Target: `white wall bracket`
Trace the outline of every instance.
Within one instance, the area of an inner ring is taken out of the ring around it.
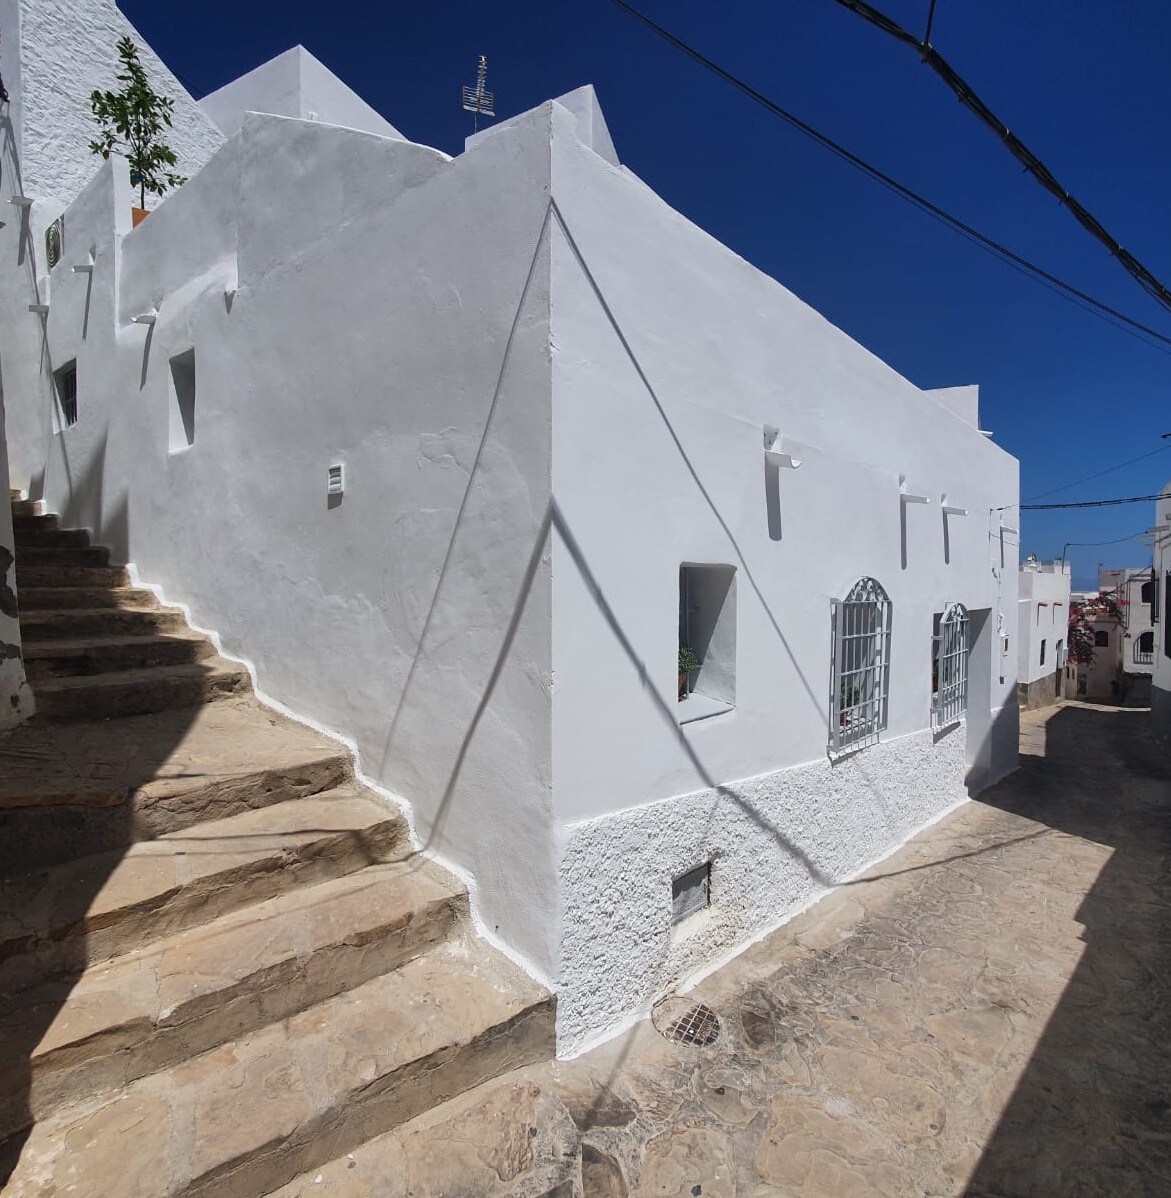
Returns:
[[[84,263],[74,264],[71,268],[72,272],[76,274],[92,274],[93,270],[93,262],[89,263]]]
[[[940,503],[944,516],[968,516],[968,509],[948,504],[948,495],[945,493],[940,496]]]
[[[137,324],[151,326],[155,326],[157,319],[157,312],[153,311],[132,315],[131,322]]]
[[[9,198],[9,202],[15,206],[26,210],[31,208],[34,202],[32,198],[21,195],[17,195]]]
[[[779,430],[772,426],[766,425],[763,429],[765,457],[767,463],[772,466],[795,469],[800,467],[802,461],[789,454],[781,451]]]
[[[930,499],[927,495],[917,494],[908,490],[907,480],[905,476],[899,475],[900,501],[904,504],[930,504]]]

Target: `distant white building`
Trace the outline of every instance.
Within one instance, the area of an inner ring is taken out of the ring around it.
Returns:
[[[1018,696],[1021,709],[1026,710],[1053,705],[1063,692],[1070,596],[1070,566],[1062,561],[1042,563],[1032,558],[1020,566],[1018,616]]]
[[[1124,620],[1120,650],[1120,665],[1124,674],[1152,676],[1154,669],[1155,647],[1155,622],[1158,609],[1158,600],[1155,571],[1152,566],[1099,571],[1099,593],[1114,597],[1121,607]]]
[[[190,180],[133,229],[127,165],[88,157],[88,88],[104,83],[124,18],[99,0],[0,4],[5,75],[18,119],[6,129],[1,192],[0,346],[12,481],[103,542],[253,668],[259,693],[351,741],[366,775],[408,802],[421,844],[473,878],[477,917],[558,994],[559,1043],[568,1052],[645,1011],[658,995],[776,925],[1017,765],[1018,545],[1004,513],[1019,502],[1018,462],[980,431],[976,387],[922,391],[777,283],[674,211],[620,161],[591,87],[481,131],[456,158],[405,139],[303,52],[293,51],[198,104],[166,73],[155,81],[176,99],[175,142]],[[73,64],[71,91],[45,97],[48,55]],[[46,261],[46,230],[61,217],[58,261]]]
[[[1151,704],[1153,725],[1161,735],[1171,738],[1171,481],[1163,488],[1155,509],[1155,524],[1150,530],[1152,544],[1155,606],[1153,615],[1154,651]]]

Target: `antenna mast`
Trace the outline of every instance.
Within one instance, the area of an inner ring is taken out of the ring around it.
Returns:
[[[474,114],[474,132],[478,131],[478,115],[495,117],[495,100],[494,93],[486,89],[487,67],[487,57],[480,54],[478,65],[476,87],[463,86],[461,92],[463,109]]]

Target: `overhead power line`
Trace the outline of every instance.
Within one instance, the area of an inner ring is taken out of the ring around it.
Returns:
[[[1084,543],[1076,542],[1067,542],[1065,546],[1066,549],[1073,547],[1097,547],[1108,546],[1122,543],[1137,539],[1145,535],[1146,529],[1134,534],[1121,538],[1100,542]]]
[[[1171,350],[1171,338],[1144,324],[1068,283],[1008,248],[922,196],[824,134],[657,23],[625,0],[610,0],[618,7],[661,38],[765,109],[882,185],[967,238],[1071,301],[1164,352]]]
[[[1026,502],[1046,497],[1074,487],[1112,472],[1161,453],[1171,450],[1171,444],[1166,444],[1155,449],[1064,485],[1046,492],[1030,497]]]
[[[1159,494],[1091,501],[1042,504],[1024,503],[1019,505],[1021,511],[1027,511],[1092,508],[1122,505],[1141,502],[1155,501],[1166,496]]]
[[[1098,219],[1059,182],[1052,172],[992,111],[950,64],[930,43],[930,23],[926,35],[921,39],[863,0],[835,0],[838,4],[857,14],[896,39],[915,48],[924,62],[936,73],[964,105],[969,109],[998,137],[1013,156],[1040,185],[1067,207],[1082,227],[1111,253],[1144,290],[1167,308],[1171,310],[1171,290],[1110,234]]]
[[[952,90],[957,98],[1001,139],[1009,152],[1048,193],[1056,196],[1094,240],[1104,245],[1141,288],[1171,310],[1171,291],[1128,250],[1123,248],[1091,211],[1064,188],[1055,175],[977,95],[956,70],[930,42],[930,30],[921,40],[894,20],[862,0],[834,0],[842,7],[856,13],[884,32],[918,50],[919,56]],[[931,12],[934,17],[935,5],[932,1]]]

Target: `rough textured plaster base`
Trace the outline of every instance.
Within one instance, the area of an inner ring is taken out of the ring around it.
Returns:
[[[1054,670],[1044,676],[1027,683],[1023,682],[1018,684],[1018,699],[1021,710],[1025,711],[1053,705],[1058,699],[1057,675]]]
[[[800,910],[822,889],[849,878],[869,862],[887,854],[925,824],[965,799],[965,730],[962,725],[936,741],[929,731],[875,746],[833,765],[821,761],[733,784],[723,793],[708,789],[573,825],[568,830],[561,872],[565,911],[558,1003],[558,1051],[570,1055],[614,1025],[642,1012],[657,995]],[[671,925],[671,878],[709,859],[712,863],[711,908],[673,929]]]

